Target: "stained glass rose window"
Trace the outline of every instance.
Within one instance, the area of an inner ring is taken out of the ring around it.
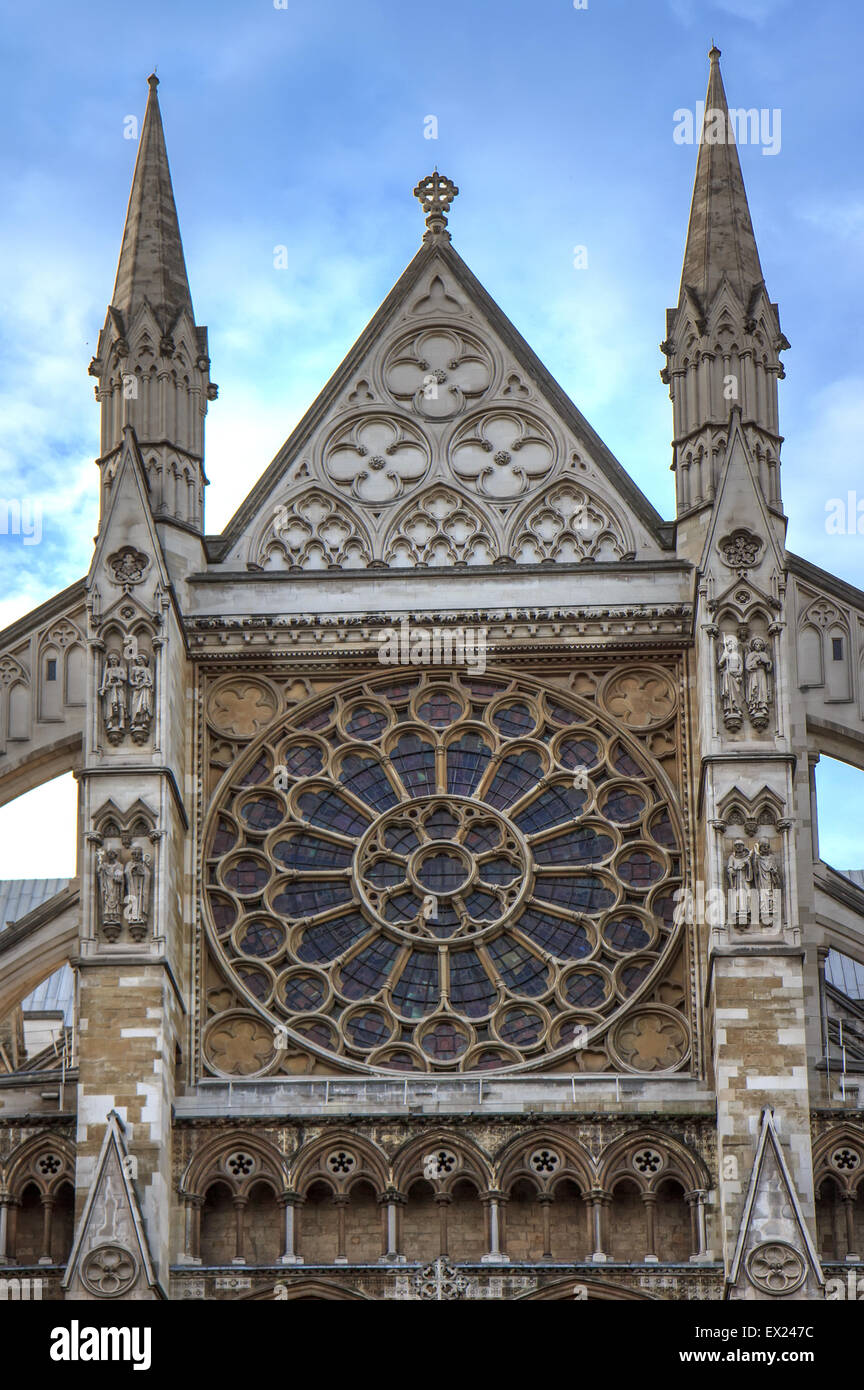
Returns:
[[[663,774],[633,739],[587,701],[518,676],[390,672],[304,703],[258,737],[223,779],[210,812],[204,838],[205,919],[215,951],[246,1001],[309,1050],[339,1055],[348,1068],[394,1071],[487,1070],[545,1068],[597,1033],[651,985],[674,934],[672,900],[681,878],[681,831]]]

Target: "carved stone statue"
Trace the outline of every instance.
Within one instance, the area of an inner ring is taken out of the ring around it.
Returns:
[[[759,840],[752,854],[754,885],[758,894],[760,924],[764,926],[773,925],[779,916],[781,877],[776,858],[767,841]]]
[[[149,909],[150,883],[151,879],[150,856],[145,854],[139,846],[133,846],[124,872],[126,889],[125,908],[124,914],[134,940],[141,940],[146,932]]]
[[[769,709],[772,701],[771,674],[773,664],[767,650],[767,645],[763,637],[755,636],[751,639],[745,659],[745,698],[750,721],[754,728],[761,729],[765,727],[768,721]]]
[[[753,865],[751,856],[744,841],[737,838],[727,861],[726,872],[729,906],[729,920],[732,925],[747,927],[751,917],[751,907],[750,894],[753,881]]]
[[[722,644],[717,663],[720,674],[720,697],[724,723],[730,731],[738,731],[742,722],[742,684],[744,665],[739,639],[735,634],[727,633],[722,635]]]
[[[101,909],[101,923],[107,941],[115,941],[120,933],[122,922],[124,871],[116,850],[98,848],[97,853],[97,877],[99,886]]]
[[[133,739],[137,742],[143,742],[149,733],[153,715],[153,677],[147,654],[138,652],[131,660],[128,679],[131,692],[130,727]]]
[[[103,718],[108,739],[112,744],[120,742],[126,730],[128,713],[126,688],[127,671],[118,653],[112,652],[107,655],[99,691],[102,702]]]

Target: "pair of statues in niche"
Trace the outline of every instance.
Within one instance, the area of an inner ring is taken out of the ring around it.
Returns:
[[[154,710],[154,683],[150,655],[139,650],[136,637],[132,635],[125,640],[122,653],[115,650],[107,653],[99,689],[106,737],[111,744],[118,745],[128,733],[135,743],[144,743],[150,734]]]
[[[96,854],[101,926],[107,942],[118,940],[125,920],[133,941],[141,942],[147,933],[150,905],[151,871],[151,857],[138,846],[132,845],[124,864],[117,849],[98,847]]]
[[[773,664],[766,639],[758,635],[747,638],[747,629],[739,629],[738,633],[721,633],[717,665],[720,676],[720,698],[723,721],[729,732],[737,732],[742,727],[745,711],[751,726],[758,731],[766,728],[773,699]]]
[[[757,927],[781,927],[781,876],[776,856],[766,839],[757,840],[753,849],[749,849],[744,839],[736,839],[726,862],[726,875],[728,895],[728,916],[730,925],[742,929]]]

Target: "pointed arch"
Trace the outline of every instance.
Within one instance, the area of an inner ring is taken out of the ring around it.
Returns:
[[[348,509],[342,501],[320,487],[306,490],[274,505],[251,550],[252,563],[263,569],[301,569],[366,568],[372,559],[372,546],[367,530],[355,512]]]
[[[412,1182],[419,1180],[431,1182],[439,1191],[448,1192],[457,1182],[473,1176],[481,1193],[493,1188],[493,1167],[488,1155],[476,1144],[466,1137],[443,1129],[409,1139],[394,1156],[392,1169],[394,1186],[403,1193]]]
[[[580,479],[561,479],[524,507],[516,517],[509,532],[507,552],[517,563],[537,563],[546,560],[573,562],[588,560],[617,560],[634,553],[636,548],[632,529],[612,504],[587,488]]]
[[[526,1180],[536,1185],[538,1191],[549,1191],[566,1177],[575,1182],[583,1192],[589,1191],[596,1181],[595,1165],[588,1151],[578,1142],[551,1129],[541,1129],[515,1138],[507,1143],[496,1158],[497,1185],[502,1192],[508,1192],[517,1181]]]
[[[42,1196],[53,1196],[65,1182],[74,1184],[75,1168],[75,1149],[73,1144],[63,1136],[43,1132],[28,1139],[14,1149],[7,1160],[5,1170],[5,1184],[10,1194],[17,1200],[27,1185],[35,1185]]]
[[[439,482],[428,488],[397,514],[385,535],[382,550],[384,562],[394,568],[411,568],[415,566],[482,565],[493,563],[501,555],[500,538],[494,519],[480,504],[469,498],[455,486]]]
[[[288,1176],[282,1155],[272,1144],[256,1135],[240,1131],[216,1138],[205,1145],[191,1158],[177,1188],[182,1197],[204,1197],[208,1188],[221,1182],[235,1195],[246,1195],[255,1184],[262,1182],[269,1183],[278,1196],[288,1187]]]
[[[325,1184],[334,1193],[349,1192],[357,1182],[371,1182],[377,1192],[383,1192],[388,1185],[389,1166],[386,1156],[380,1148],[371,1141],[356,1133],[335,1131],[323,1135],[302,1149],[290,1168],[290,1181],[293,1191],[303,1194],[316,1182]]]
[[[641,1192],[650,1192],[669,1178],[679,1179],[686,1193],[711,1187],[710,1172],[701,1157],[681,1141],[653,1128],[647,1128],[624,1136],[613,1143],[604,1152],[598,1165],[599,1185],[609,1193],[616,1183],[626,1178],[634,1182]]]

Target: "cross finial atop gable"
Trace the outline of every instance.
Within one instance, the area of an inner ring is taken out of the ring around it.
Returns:
[[[443,236],[450,241],[450,234],[446,231],[447,219],[446,214],[453,200],[459,193],[458,187],[447,177],[439,174],[436,167],[434,172],[420,181],[413,191],[415,196],[420,202],[426,217],[427,231],[424,236],[424,242],[434,236]]]

